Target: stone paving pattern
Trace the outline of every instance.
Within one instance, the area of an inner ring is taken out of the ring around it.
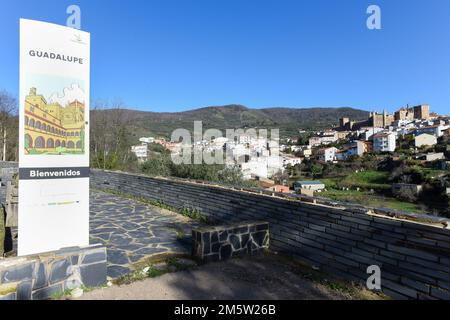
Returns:
[[[90,196],[90,244],[104,244],[107,248],[107,254],[108,276],[114,279],[131,272],[133,264],[144,258],[148,258],[154,255],[166,253],[171,254],[191,254],[192,228],[202,227],[201,223],[173,212],[130,199],[91,189]],[[13,242],[14,249],[7,256],[15,256],[17,252],[17,238]],[[13,228],[13,235],[17,235],[17,228]],[[4,191],[2,186],[1,191]]]
[[[157,254],[167,253],[182,254],[191,254],[191,232],[193,228],[201,227],[200,223],[176,213],[134,200],[98,191],[91,190],[90,203],[90,244],[100,243],[107,246],[108,277],[117,278],[132,271],[131,264],[135,263],[142,259]]]

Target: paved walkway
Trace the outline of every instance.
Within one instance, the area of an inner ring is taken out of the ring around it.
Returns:
[[[176,213],[129,199],[97,191],[91,190],[90,211],[90,226],[91,244],[101,243],[107,246],[108,276],[115,278],[130,272],[130,264],[137,262],[142,259],[156,254],[169,253],[190,253],[191,247],[191,231],[193,227],[199,226],[199,223]]]
[[[133,264],[144,258],[149,258],[158,254],[191,254],[191,232],[194,227],[198,227],[200,223],[176,213],[137,201],[98,191],[91,190],[90,197],[90,244],[100,243],[107,246],[108,276],[114,279],[131,272]],[[14,250],[8,254],[14,257],[17,253],[17,238],[13,242]],[[17,228],[13,228],[13,235],[17,234]],[[5,188],[0,187],[0,197]]]

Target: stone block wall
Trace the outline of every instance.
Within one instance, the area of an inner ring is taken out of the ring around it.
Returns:
[[[204,262],[225,260],[237,256],[247,254],[253,255],[259,253],[264,250],[269,248],[269,224],[266,222],[245,222],[236,224],[212,227],[205,227],[192,230],[192,255]]]
[[[215,224],[258,220],[270,222],[270,249],[291,255],[334,275],[365,284],[368,277],[367,266],[378,265],[381,269],[381,285],[384,292],[392,297],[402,299],[450,299],[450,230],[438,225],[430,225],[373,214],[369,211],[350,207],[334,207],[213,186],[181,181],[114,172],[91,170],[91,186],[94,188],[121,192],[150,200],[159,201],[176,208],[192,208],[197,210]]]
[[[0,168],[18,168],[18,162],[6,161],[0,161]]]
[[[38,255],[22,257],[2,259],[0,261],[0,300],[44,300],[49,299],[53,296],[75,288],[83,286],[88,287],[97,287],[106,284],[106,248],[98,245],[80,248],[75,247]]]

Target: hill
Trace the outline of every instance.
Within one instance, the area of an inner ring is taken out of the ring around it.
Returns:
[[[216,128],[220,130],[242,128],[279,128],[281,137],[298,134],[298,129],[323,129],[337,126],[341,117],[348,117],[354,120],[362,120],[367,119],[369,113],[365,111],[346,107],[342,108],[281,108],[251,109],[241,105],[228,105],[226,106],[219,106],[202,108],[183,112],[167,113],[150,112],[131,110],[125,110],[125,115],[132,121],[133,136],[141,137],[144,136],[161,136],[170,137],[171,132],[178,128],[184,128],[193,131],[193,121],[202,121],[204,130],[211,128]]]

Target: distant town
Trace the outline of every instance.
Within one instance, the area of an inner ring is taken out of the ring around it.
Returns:
[[[225,165],[229,167],[238,168],[244,180],[253,181],[260,187],[280,193],[298,193],[310,196],[321,195],[340,200],[364,203],[369,197],[355,197],[355,192],[360,196],[367,192],[373,200],[380,196],[380,204],[390,205],[386,198],[394,201],[392,207],[408,211],[419,212],[431,210],[425,205],[420,206],[403,205],[417,203],[427,184],[433,185],[433,180],[445,177],[448,169],[448,138],[450,130],[450,117],[432,113],[428,104],[401,108],[393,114],[372,112],[365,121],[355,121],[346,117],[340,118],[338,126],[322,131],[307,131],[299,129],[298,136],[282,139],[278,145],[268,138],[253,136],[243,132],[238,138],[231,141],[225,137],[219,137],[209,141],[205,140],[192,145],[193,151],[203,151],[212,152],[220,150],[227,154]],[[182,151],[182,142],[155,137],[142,137],[139,144],[131,149],[141,164],[151,159],[150,145],[157,144],[175,154]],[[448,199],[449,190],[447,182],[443,181],[442,186],[443,197]],[[449,206],[444,203],[438,211],[447,212]],[[392,176],[399,167],[404,171],[396,177]]]

